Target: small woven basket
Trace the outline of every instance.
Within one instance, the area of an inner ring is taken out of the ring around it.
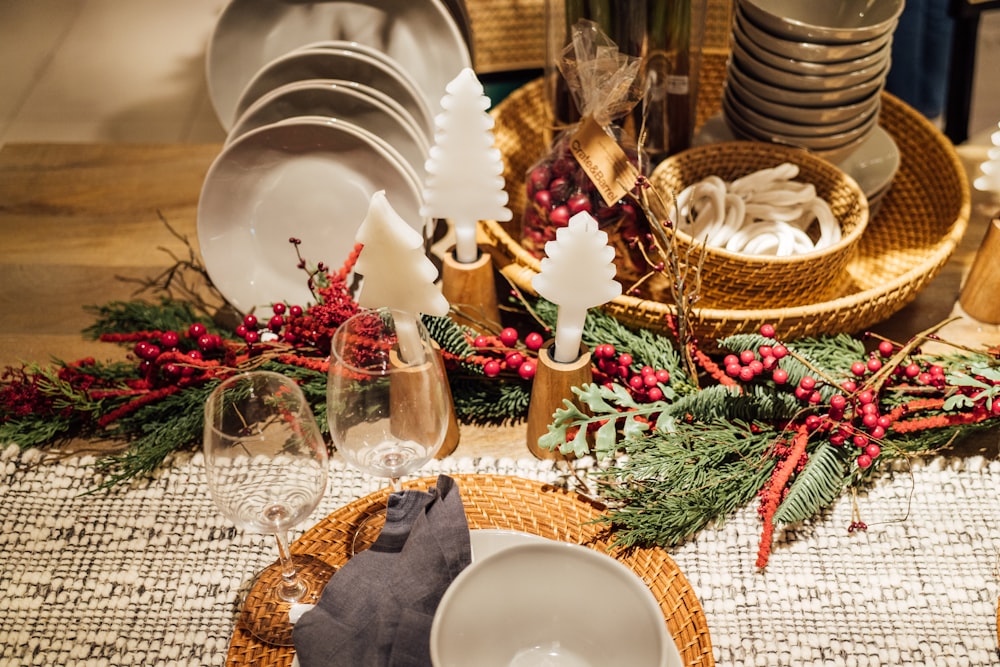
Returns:
[[[867,226],[869,213],[867,200],[857,183],[838,168],[802,149],[763,142],[738,141],[695,147],[663,160],[653,171],[649,181],[665,201],[708,176],[717,176],[728,182],[759,170],[790,162],[799,167],[799,175],[793,180],[814,185],[818,196],[827,202],[841,227],[842,237],[838,242],[826,248],[805,254],[781,257],[742,254],[694,243],[688,234],[678,230],[676,237],[679,250],[693,266],[703,262],[700,274],[699,304],[705,307],[722,308],[756,307],[766,309],[796,306],[808,298],[823,300],[840,296],[847,287],[843,272]]]

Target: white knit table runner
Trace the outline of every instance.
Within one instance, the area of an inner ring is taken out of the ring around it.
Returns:
[[[721,528],[706,530],[694,540],[670,551],[702,601],[718,665],[997,665],[996,612],[1000,547],[1000,463],[981,459],[933,461],[886,475],[858,501],[868,531],[848,533],[852,504],[846,495],[822,519],[779,535],[767,570],[754,570],[760,525],[753,507],[744,508]],[[92,458],[40,465],[38,452],[20,453],[10,446],[0,454],[0,666],[45,665],[152,665],[185,666],[223,665],[240,594],[250,577],[275,558],[272,539],[238,532],[217,512],[207,492],[201,455],[178,455],[154,480],[106,493],[79,495],[93,488]],[[503,474],[551,482],[560,478],[551,462],[485,458],[455,458],[428,465],[420,474],[457,473]],[[335,459],[329,491],[308,525],[340,506],[381,487]]]

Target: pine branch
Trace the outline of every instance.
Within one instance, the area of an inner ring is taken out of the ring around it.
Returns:
[[[517,422],[526,417],[530,400],[530,386],[524,383],[500,381],[496,379],[490,381],[486,379],[480,380],[467,377],[455,377],[451,381],[456,416],[461,422],[479,425],[500,425]]]
[[[774,515],[774,523],[789,524],[804,520],[814,516],[822,509],[837,499],[844,489],[848,479],[844,450],[822,441],[811,454],[805,467],[796,477]]]
[[[596,473],[601,495],[612,503],[612,508],[602,520],[615,528],[615,544],[625,547],[642,547],[678,544],[713,522],[721,522],[734,511],[750,501],[769,477],[775,461],[767,455],[771,434],[755,433],[747,424],[716,421],[705,424],[677,424],[673,431],[652,431],[647,437],[626,441],[626,456],[613,467]]]
[[[190,325],[199,319],[192,307],[186,302],[174,301],[164,297],[156,304],[140,301],[117,301],[101,306],[85,306],[84,308],[95,315],[97,319],[93,324],[83,330],[83,335],[95,339],[106,333],[127,333],[147,331],[186,331]]]

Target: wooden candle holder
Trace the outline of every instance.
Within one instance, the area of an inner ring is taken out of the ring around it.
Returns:
[[[991,220],[981,245],[960,293],[959,304],[968,315],[981,322],[989,324],[1000,324],[1000,299],[996,298],[1000,290],[1000,213]]]
[[[581,347],[581,354],[574,362],[564,363],[553,360],[551,353],[553,341],[549,341],[539,350],[537,369],[533,381],[527,421],[527,447],[536,458],[551,460],[572,458],[572,455],[565,455],[556,450],[548,450],[539,446],[538,439],[547,433],[555,411],[563,406],[563,401],[567,399],[579,405],[571,388],[592,382],[591,355],[587,348]]]
[[[393,351],[390,356],[395,365],[404,367],[402,371],[393,375],[389,390],[392,407],[392,417],[394,426],[401,434],[412,430],[418,432],[422,430],[420,422],[432,417],[411,408],[413,401],[409,398],[415,393],[425,393],[427,389],[425,383],[426,375],[405,368],[406,365],[399,361],[396,355]],[[446,377],[444,377],[446,398],[449,409],[447,430],[444,441],[435,458],[441,459],[453,453],[457,447],[460,437],[459,425],[455,413],[452,393]]]
[[[487,327],[499,331],[501,327],[492,257],[489,253],[480,249],[478,260],[471,263],[461,263],[455,258],[454,247],[450,247],[444,255],[442,269],[442,292],[446,298],[459,312],[452,311],[452,318],[458,323],[480,329]],[[463,317],[460,312],[467,312],[470,317]]]

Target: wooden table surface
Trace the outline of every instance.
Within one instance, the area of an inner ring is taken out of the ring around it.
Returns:
[[[46,362],[54,358],[69,361],[88,356],[104,359],[123,358],[124,351],[113,345],[83,339],[80,332],[93,321],[83,307],[134,298],[137,279],[151,278],[174,264],[174,256],[186,257],[189,249],[161,222],[161,216],[196,248],[197,203],[204,175],[220,150],[220,145],[54,144],[7,144],[0,149],[0,368],[27,362]],[[874,329],[899,341],[952,315],[963,277],[978,249],[990,217],[1000,211],[1000,205],[995,198],[975,192],[969,229],[962,244],[934,282],[903,310]],[[483,434],[476,430],[464,431],[459,453],[523,454],[523,434],[516,426]],[[979,324],[966,318],[946,328],[946,337],[968,345],[1000,344],[1000,326]]]

